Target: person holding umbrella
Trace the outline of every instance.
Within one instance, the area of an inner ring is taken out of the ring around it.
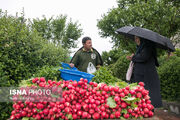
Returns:
[[[145,89],[149,90],[149,94],[151,101],[152,105],[156,108],[162,107],[162,101],[160,91],[160,80],[159,80],[157,72],[156,67],[160,66],[159,65],[157,58],[156,46],[157,47],[164,49],[165,49],[171,52],[175,51],[175,49],[169,39],[159,34],[148,29],[139,27],[126,26],[121,28],[115,31],[118,33],[124,35],[132,39],[136,42],[137,46],[137,48],[136,53],[131,55],[132,56],[127,56],[127,59],[132,61],[134,63],[131,76],[130,81],[134,83],[135,82],[144,82],[145,84]]]
[[[154,43],[145,39],[141,38],[137,36],[135,36],[135,41],[137,45],[137,48],[136,53],[131,55],[132,56],[127,56],[127,59],[133,61],[134,65],[133,71],[131,79],[131,82],[144,82],[145,84],[145,89],[148,90],[149,90],[149,95],[151,99],[152,105],[156,108],[162,107],[162,101],[160,91],[160,80],[159,80],[156,68],[157,67],[160,65],[158,63],[156,49]]]

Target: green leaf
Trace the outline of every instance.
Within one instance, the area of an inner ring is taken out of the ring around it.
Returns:
[[[121,120],[127,120],[125,118],[121,116],[120,119]]]
[[[119,82],[115,82],[117,83],[114,85],[121,87],[119,88],[124,88],[129,85],[128,84],[128,83],[123,81]]]
[[[133,84],[129,84],[131,90],[136,88],[138,84],[139,83],[131,83]]]
[[[124,98],[120,98],[126,102],[133,101],[134,101],[138,98],[125,96]]]
[[[66,115],[68,119],[72,120],[73,118],[71,114],[68,114]]]
[[[131,103],[131,107],[134,108],[138,107],[139,106],[134,103]]]
[[[59,98],[61,96],[59,95],[51,94],[51,96],[55,98]]]
[[[136,102],[140,101],[140,98],[137,98],[129,96],[125,96],[124,98],[120,98],[126,102]]]
[[[30,120],[37,120],[35,118],[31,117],[30,116]]]
[[[38,113],[42,111],[42,110],[36,108],[36,109]]]
[[[23,117],[22,120],[29,120],[29,118],[27,117]]]
[[[111,97],[110,96],[107,100],[107,104],[108,104],[110,108],[115,108],[116,106],[116,104],[113,98]]]
[[[143,119],[143,117],[141,116],[138,118]]]
[[[121,113],[127,114],[127,110],[125,109],[123,109],[122,108]]]

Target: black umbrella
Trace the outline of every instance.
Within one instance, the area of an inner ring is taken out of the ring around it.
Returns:
[[[137,36],[151,41],[155,43],[156,43],[157,47],[158,47],[171,51],[171,52],[175,51],[175,49],[170,40],[170,39],[159,34],[148,29],[143,28],[139,27],[135,27],[125,26],[126,27],[122,27],[116,30],[117,33],[124,35],[128,37],[129,37],[134,40],[134,36]]]

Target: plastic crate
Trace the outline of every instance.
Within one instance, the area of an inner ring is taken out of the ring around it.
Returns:
[[[62,63],[62,65],[63,69],[59,69],[60,72],[61,70],[61,74],[60,74],[62,79],[65,80],[71,80],[75,81],[73,80],[79,81],[81,77],[82,78],[87,79],[88,80],[88,84],[94,76],[94,75],[84,72],[78,71],[77,68],[73,67],[75,68],[71,68],[67,66],[70,65],[66,63]],[[66,69],[67,68],[69,69]]]
[[[71,80],[75,81],[73,80],[79,81],[81,77],[82,78],[87,79],[88,80],[88,84],[94,76],[94,75],[79,71],[75,70],[64,69],[60,69],[61,73],[61,78],[64,80]]]
[[[78,70],[76,67],[71,68],[69,64],[61,62],[62,67],[65,69]]]

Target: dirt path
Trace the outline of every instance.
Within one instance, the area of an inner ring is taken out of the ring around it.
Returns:
[[[155,109],[155,113],[153,118],[147,118],[150,120],[180,120],[180,115],[178,115],[174,113],[166,111],[162,109]]]

